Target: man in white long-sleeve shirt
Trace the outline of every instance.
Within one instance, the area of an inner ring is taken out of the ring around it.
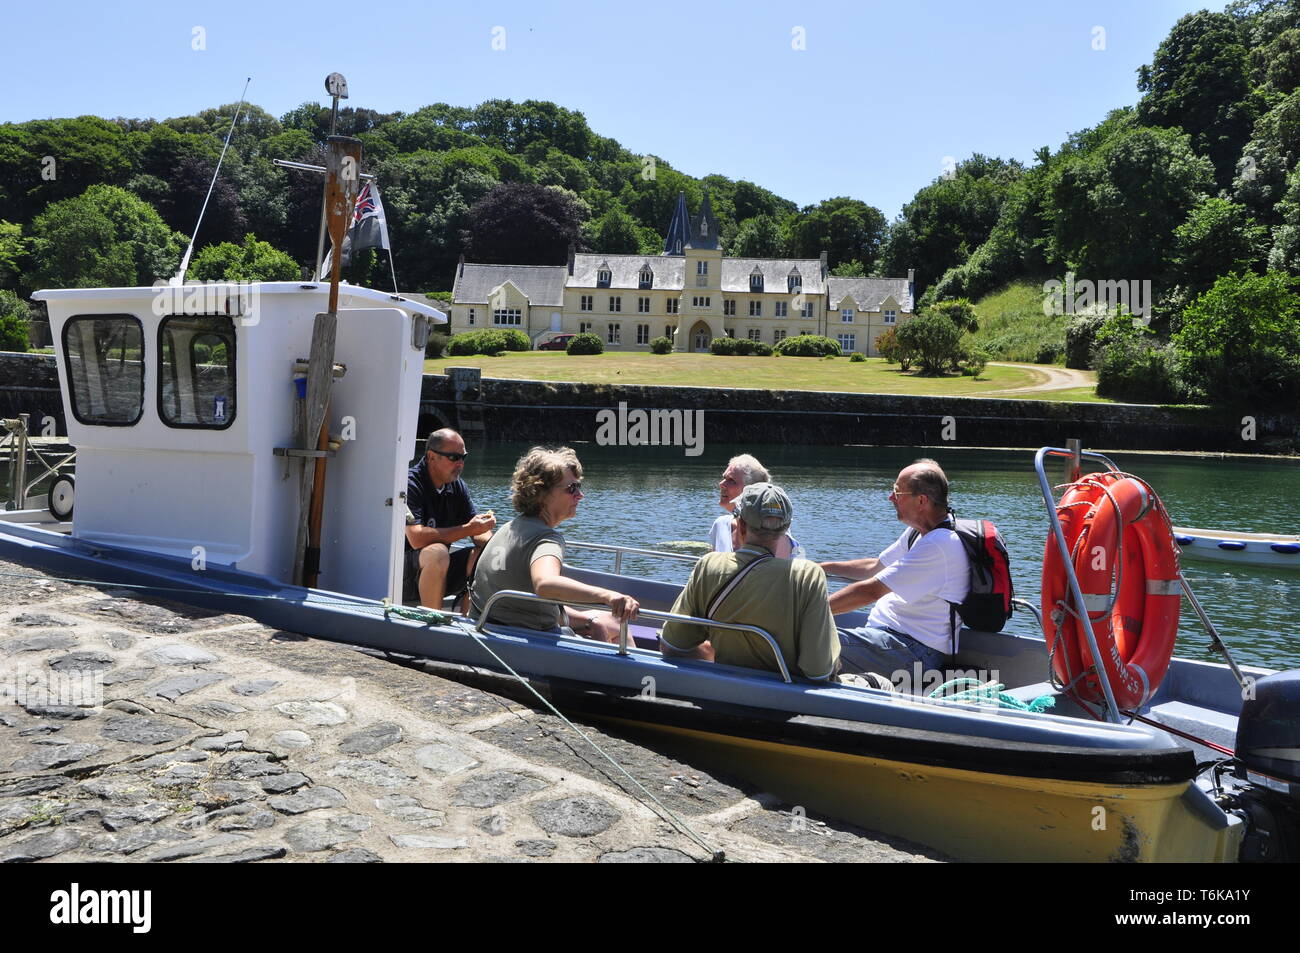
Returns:
[[[742,454],[731,459],[718,486],[720,494],[719,504],[724,510],[711,527],[709,541],[714,552],[734,552],[732,541],[733,512],[736,499],[745,487],[753,484],[770,482],[770,475],[760,462],[750,454]],[[783,535],[773,551],[778,558],[806,558],[802,546],[788,534]]]

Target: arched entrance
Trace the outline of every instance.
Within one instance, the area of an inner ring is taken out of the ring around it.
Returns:
[[[708,351],[712,338],[712,333],[708,323],[702,320],[696,322],[690,331],[688,339],[690,352],[704,351]]]

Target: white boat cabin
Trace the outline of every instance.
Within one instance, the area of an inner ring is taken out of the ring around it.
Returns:
[[[222,564],[292,583],[302,470],[305,458],[277,455],[277,449],[316,446],[300,433],[304,387],[295,381],[310,353],[315,315],[328,307],[328,284],[264,283],[138,288],[48,290],[33,295],[48,305],[69,438],[77,450],[77,489],[72,533],[76,538],[184,557],[195,565]],[[443,312],[405,298],[357,286],[340,287],[334,362],[347,368],[334,382],[328,415],[329,433],[344,440],[326,464],[319,588],[400,602],[407,464],[415,454],[424,347],[430,324],[447,322]]]

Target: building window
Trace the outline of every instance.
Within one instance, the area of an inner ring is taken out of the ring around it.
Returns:
[[[800,313],[802,318],[812,318],[816,316],[816,305],[814,300],[807,300],[804,304]]]
[[[693,296],[693,307],[698,308],[707,308],[711,307],[711,296]]]
[[[883,312],[884,316],[884,324],[895,324],[897,315],[896,310],[886,310]]]
[[[621,312],[621,296],[610,296],[609,301],[609,312]]]
[[[675,336],[676,330],[676,326],[671,324],[665,326],[665,336],[671,339]]]
[[[522,324],[522,311],[519,309],[495,309],[493,312],[493,323],[496,325],[518,326]]]
[[[856,350],[855,340],[856,338],[855,334],[840,334],[837,339],[842,351],[846,353]]]
[[[594,304],[592,295],[582,295],[581,297],[580,310],[589,312],[593,310]]]
[[[725,328],[725,333],[728,338],[735,338],[735,332],[733,328]]]
[[[852,323],[854,320],[854,309],[850,308],[846,308],[841,310],[842,323]]]
[[[621,344],[621,327],[619,323],[611,323],[608,325],[607,338],[607,343],[612,344]]]
[[[579,321],[579,333],[590,333],[594,322],[587,321]]]
[[[751,301],[749,304],[749,315],[752,317],[762,317],[762,301]]]
[[[750,274],[749,284],[751,293],[761,293],[764,289],[764,279],[762,274]]]
[[[800,275],[790,275],[788,278],[788,292],[792,294],[797,294],[801,293],[802,287],[802,280]]]
[[[679,307],[680,301],[676,298],[669,298],[666,303],[666,314],[675,314],[679,313]]]
[[[647,324],[637,324],[637,344],[640,345],[648,344],[650,339],[650,326]]]
[[[788,302],[779,301],[774,303],[774,307],[775,317],[780,318],[784,318],[788,316]]]
[[[785,339],[787,333],[785,329],[775,329],[773,333],[773,343],[779,343]]]
[[[476,313],[475,308],[469,308],[468,313],[467,324],[471,326],[475,325]]]
[[[805,336],[812,335],[813,331],[808,329],[804,329],[799,331],[799,336]]]
[[[699,260],[697,263],[697,275],[702,275],[700,276],[708,275],[708,262],[705,260]]]
[[[597,277],[597,283],[598,287],[610,287],[612,276],[610,271],[606,270],[599,270]]]
[[[648,297],[638,297],[638,313],[646,314],[651,312],[651,299]]]
[[[761,329],[750,328],[747,335],[750,341],[757,342],[761,340]]]
[[[734,299],[724,299],[723,314],[730,316],[734,316],[736,312],[735,307],[736,303]]]
[[[653,273],[647,269],[642,271],[639,276],[639,289],[650,289],[653,284]]]

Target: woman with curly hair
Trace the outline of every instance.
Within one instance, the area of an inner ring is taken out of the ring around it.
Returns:
[[[564,446],[557,449],[534,447],[517,462],[511,485],[513,507],[520,514],[494,535],[482,552],[475,571],[472,600],[476,615],[496,591],[507,590],[532,591],[541,597],[607,605],[610,612],[592,612],[521,600],[503,600],[494,607],[489,622],[558,632],[563,624],[585,637],[608,642],[618,642],[621,621],[635,618],[639,605],[636,599],[620,593],[595,587],[561,575],[565,540],[555,527],[576,515],[581,499],[582,467],[573,449]]]

